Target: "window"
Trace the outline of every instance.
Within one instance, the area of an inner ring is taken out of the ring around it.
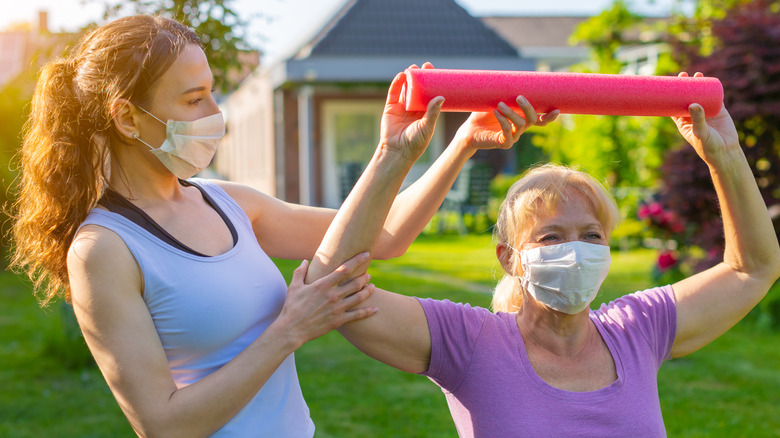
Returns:
[[[324,151],[323,158],[323,195],[324,207],[338,208],[351,190],[373,155],[379,140],[380,122],[385,100],[331,100],[324,103],[322,107]],[[413,182],[424,173],[441,151],[441,133],[443,122],[441,116],[437,123],[437,131],[426,152],[415,164],[404,182],[404,187]]]

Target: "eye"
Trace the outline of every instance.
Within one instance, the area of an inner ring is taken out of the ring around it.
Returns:
[[[199,98],[194,99],[189,102],[190,105],[195,106],[199,104],[199,103],[204,99],[199,97]]]
[[[558,240],[558,236],[554,234],[548,234],[543,236],[538,240],[541,242],[552,242]]]
[[[596,232],[590,232],[585,235],[587,240],[601,240],[602,238],[601,234]]]

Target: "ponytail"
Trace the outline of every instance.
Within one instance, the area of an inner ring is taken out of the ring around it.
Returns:
[[[31,110],[20,154],[21,175],[17,196],[13,234],[15,242],[12,267],[23,268],[33,281],[42,304],[46,304],[61,291],[69,300],[66,259],[68,249],[78,227],[97,200],[106,179],[103,170],[105,153],[100,136],[84,125],[84,119],[78,100],[74,83],[75,71],[69,59],[58,59],[43,67],[32,99]]]
[[[149,91],[188,44],[201,45],[193,30],[175,21],[159,16],[136,15],[119,19],[95,29],[82,38],[72,56],[55,60],[43,68],[35,89],[20,155],[21,176],[18,182],[13,218],[14,251],[10,266],[25,272],[32,280],[43,306],[58,295],[69,301],[70,297],[67,267],[67,253],[76,232],[108,184],[108,167],[111,148],[122,142],[111,117],[111,107],[118,98],[143,102],[149,98]]]
[[[519,278],[505,273],[503,277],[498,282],[493,292],[491,307],[494,312],[518,312],[522,303],[522,294]]]

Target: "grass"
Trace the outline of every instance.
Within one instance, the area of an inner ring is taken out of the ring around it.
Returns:
[[[8,273],[0,274],[0,399],[0,437],[105,437],[132,436],[132,432],[95,366],[77,366],[83,358],[83,344],[62,334],[60,319],[65,315],[55,306],[44,311],[37,307],[26,282]],[[659,375],[659,389],[668,436],[699,437],[780,437],[780,334],[758,329],[749,324],[740,324],[713,343],[692,355],[665,363]],[[426,378],[400,372],[362,355],[335,332],[306,344],[296,355],[301,384],[317,428],[317,437],[450,437],[457,436],[442,392]],[[420,237],[405,256],[395,260],[374,262],[370,271],[377,286],[415,296],[444,298],[488,307],[490,298],[487,292],[494,285],[497,272],[489,236],[448,237]],[[641,250],[613,255],[613,268],[594,305],[632,291],[649,287],[650,269],[654,256],[653,251]],[[298,262],[279,260],[278,264],[288,278]]]

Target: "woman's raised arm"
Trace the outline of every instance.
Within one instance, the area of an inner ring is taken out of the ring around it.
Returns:
[[[765,295],[780,274],[780,250],[768,212],[745,156],[739,145],[738,135],[731,117],[724,107],[715,117],[706,119],[701,105],[694,104],[689,107],[690,117],[673,118],[680,132],[709,167],[720,206],[724,227],[725,244],[724,261],[714,267],[683,280],[673,285],[677,303],[677,333],[672,352],[672,357],[678,357],[695,351],[718,337],[744,317]]]
[[[313,280],[355,253],[372,250],[377,243],[387,214],[398,214],[396,218],[387,219],[389,223],[399,222],[397,217],[412,218],[421,222],[405,226],[398,224],[398,233],[409,239],[407,247],[436,210],[466,159],[454,158],[437,163],[437,168],[396,200],[392,210],[390,208],[396,193],[412,163],[409,159],[419,157],[433,132],[433,125],[441,100],[430,101],[427,114],[407,113],[398,100],[405,76],[398,75],[390,88],[382,124],[382,140],[376,154],[367,169],[345,201],[327,232],[308,272],[307,281]],[[377,289],[364,305],[377,307],[378,313],[368,320],[347,324],[340,329],[341,333],[363,352],[396,368],[415,373],[427,370],[430,356],[430,336],[424,312],[418,301],[413,298]],[[518,98],[525,117],[520,116],[503,104],[494,114],[475,114],[464,124],[457,138],[464,150],[492,145],[496,147],[513,145],[526,127],[532,124],[545,124],[557,116],[557,111],[541,120],[528,102]],[[415,202],[405,205],[411,199],[428,200],[426,205]],[[392,153],[410,148],[420,153]],[[436,175],[446,180],[446,184],[437,185]],[[410,209],[420,209],[419,214],[411,213]]]

